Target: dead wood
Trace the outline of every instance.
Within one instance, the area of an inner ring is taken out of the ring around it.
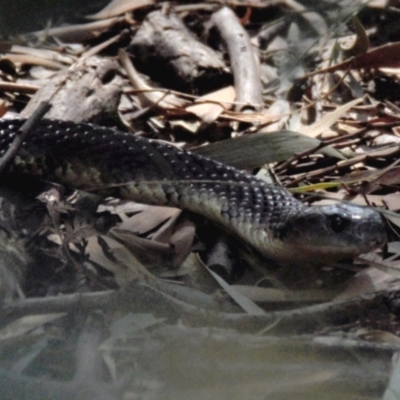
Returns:
[[[174,14],[166,15],[161,12],[157,11],[149,14],[142,24],[132,41],[129,49],[142,72],[171,89],[185,90],[189,87],[197,93],[206,93],[214,88],[214,82],[221,82],[225,74],[225,67],[221,55],[199,41],[194,36]]]
[[[62,70],[35,94],[21,113],[21,117],[27,117],[31,115],[42,101],[47,101],[51,99],[52,110],[45,117],[66,120],[77,122],[89,122],[108,125],[118,123],[117,109],[120,97],[121,89],[115,79],[117,74],[118,66],[115,62],[107,59],[101,59],[96,57],[92,57],[87,59],[83,59],[77,62],[67,69]]]

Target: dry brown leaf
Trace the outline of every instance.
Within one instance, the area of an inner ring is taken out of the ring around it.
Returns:
[[[53,61],[59,62],[65,64],[70,65],[76,62],[76,57],[71,56],[63,54],[58,51],[51,50],[47,49],[35,48],[17,45],[13,45],[11,49],[10,53],[15,54],[28,55],[46,59]]]
[[[124,245],[140,262],[143,265],[150,269],[155,268],[164,268],[177,267],[174,265],[175,255],[175,249],[171,245],[140,237],[132,233],[133,232],[112,228],[109,233],[113,238]]]
[[[305,126],[299,130],[300,132],[305,134],[308,136],[315,138],[333,125],[353,107],[363,101],[362,97],[356,99],[336,108],[335,110],[325,115],[319,120],[312,124],[313,125]]]
[[[1,118],[6,114],[8,110],[8,106],[6,101],[5,100],[1,100],[0,103],[0,118]]]
[[[195,232],[195,227],[192,221],[190,221],[187,217],[181,218],[181,215],[187,215],[180,212],[174,215],[167,221],[156,231],[152,234],[148,236],[151,240],[167,244],[173,249],[172,267],[177,267],[186,259],[190,252],[194,240]]]
[[[174,214],[167,220],[155,231],[149,234],[147,238],[164,243],[170,244],[171,237],[176,228],[177,223],[179,219],[183,212],[177,209],[173,209],[178,212]]]
[[[0,57],[0,60],[9,60],[15,64],[30,65],[39,65],[51,69],[58,70],[63,68],[64,66],[63,64],[40,57],[35,56],[26,54],[23,55],[19,54],[5,54]]]
[[[170,219],[176,220],[178,218],[182,211],[178,209],[170,207],[153,206],[145,205],[140,205],[137,208],[128,210],[131,212],[135,212],[135,215],[127,218],[118,226],[118,229],[132,232],[141,235],[148,233],[163,224]]]
[[[379,196],[382,200],[387,208],[392,211],[396,211],[400,210],[400,193],[398,192],[394,192],[396,193],[391,193],[383,196]]]
[[[347,185],[352,184],[356,182],[362,182],[363,184],[362,188],[364,193],[370,193],[375,191],[383,187],[395,186],[400,183],[400,167],[390,166],[382,170],[369,170],[355,171],[348,174],[340,178],[340,182]]]
[[[384,260],[375,253],[367,253],[369,254],[364,254],[358,257],[360,260],[367,263],[371,266],[376,268],[385,273],[397,279],[400,279],[400,261],[395,261],[393,262],[389,260]],[[387,290],[387,285],[386,288]]]
[[[392,130],[394,134],[383,133],[375,138],[374,137],[373,144],[378,146],[391,145],[396,145],[400,144],[400,137],[398,136],[400,133],[400,127],[394,127]]]
[[[344,175],[340,178],[340,182],[344,183],[345,184],[351,184],[357,182],[370,182],[374,181],[380,177],[384,172],[384,170],[357,170],[345,175]]]
[[[163,261],[167,266],[177,267],[184,261],[190,252],[194,238],[195,230],[194,224],[186,218],[180,218],[183,211],[173,208],[141,205],[141,212],[138,213],[126,219],[117,227],[111,230],[111,234],[130,249],[135,255],[135,251],[139,251],[138,259],[143,260],[142,253],[147,251],[158,252],[161,259],[157,258],[160,265]],[[143,238],[138,238],[134,233],[145,234],[149,232],[147,239]],[[144,264],[149,265],[148,260]],[[151,266],[157,263],[151,262]]]
[[[204,121],[210,123],[216,120],[224,110],[228,110],[232,108],[233,104],[232,103],[235,99],[235,90],[233,86],[229,86],[214,92],[208,94],[201,97],[196,100],[194,105],[191,105],[185,108],[187,111],[193,113]]]
[[[59,27],[33,32],[30,34],[40,38],[45,37],[56,37],[66,43],[78,43],[98,37],[101,33],[112,26],[121,19],[118,17],[108,19],[85,24],[79,24]]]
[[[253,124],[258,125],[256,124],[262,125],[278,121],[283,115],[270,115],[262,113],[244,113],[226,110],[221,114],[221,118],[231,121]]]
[[[194,239],[195,229],[194,225],[190,220],[180,218],[182,211],[176,208],[140,205],[135,210],[140,210],[137,214],[125,219],[114,232],[124,232],[124,237],[119,236],[119,240],[129,241],[134,240],[136,243],[136,238],[132,238],[130,235],[126,236],[128,232],[131,234],[136,233],[142,235],[151,232],[147,237],[149,240],[167,245],[169,254],[173,248],[172,266],[178,266],[185,260],[189,253]],[[131,207],[130,212],[134,211]]]
[[[89,260],[95,263],[113,274],[118,285],[123,286],[134,280],[140,280],[150,275],[150,274],[133,254],[121,244],[108,236],[100,235],[87,239],[86,253],[89,255]],[[107,257],[103,247],[107,245],[107,253],[112,255],[114,257]],[[72,250],[78,251],[74,245],[70,245]],[[99,243],[99,237],[102,244],[101,247]]]
[[[103,19],[113,17],[119,15],[145,7],[153,4],[156,2],[153,0],[113,0],[105,7],[101,10],[95,14],[87,16],[86,18],[91,19]]]
[[[308,75],[312,76],[318,74],[350,69],[359,69],[363,68],[370,69],[384,68],[391,67],[391,68],[400,67],[400,42],[394,42],[396,43],[391,43],[372,49],[365,53],[360,54],[341,63],[325,68],[316,71]]]
[[[400,149],[400,145],[391,145],[384,148],[369,151],[367,154],[369,158],[375,157],[373,158],[391,157],[395,155],[399,152]]]
[[[342,52],[345,59],[360,54],[367,52],[370,44],[368,36],[364,28],[359,19],[355,16],[353,16],[351,21],[355,31],[355,35],[351,35],[353,40],[349,44],[347,40],[345,44],[343,40],[340,41],[341,45]]]
[[[192,221],[185,219],[176,225],[173,234],[171,235],[170,242],[174,249],[175,255],[173,263],[176,267],[182,264],[188,256],[191,250],[195,235],[195,227]]]
[[[271,104],[267,109],[263,111],[263,114],[270,117],[272,119],[276,118],[276,122],[274,122],[261,128],[258,132],[267,132],[280,131],[285,129],[288,120],[291,114],[291,107],[290,103],[286,100],[282,99],[278,99]]]
[[[386,9],[389,6],[390,0],[370,0],[367,2],[367,6],[370,8],[382,9]]]
[[[345,300],[361,296],[369,293],[373,293],[380,290],[388,290],[389,285],[400,284],[399,278],[393,276],[381,270],[374,268],[369,268],[358,273],[347,282],[345,288],[334,300]],[[368,256],[368,260],[373,259],[377,259],[376,255],[372,254],[371,256]]]
[[[374,342],[389,343],[398,346],[400,345],[400,338],[397,336],[389,332],[377,330],[372,330],[374,331],[368,331],[370,332],[360,334],[359,337],[363,340]]]
[[[393,77],[399,78],[400,74],[400,68],[380,68],[379,71],[386,75]]]
[[[396,168],[391,168],[385,171],[375,180],[368,183],[367,185],[363,186],[363,190],[364,188],[368,194],[369,193],[378,189],[382,187],[383,186],[395,186],[399,184],[400,182],[400,167],[394,167]]]

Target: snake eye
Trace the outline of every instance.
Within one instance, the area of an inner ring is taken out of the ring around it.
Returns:
[[[339,233],[343,231],[347,225],[347,223],[348,221],[344,218],[338,215],[334,215],[329,217],[330,224],[332,229],[335,233]]]

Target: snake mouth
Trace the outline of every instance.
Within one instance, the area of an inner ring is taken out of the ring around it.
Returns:
[[[356,255],[373,251],[382,247],[387,243],[388,238],[387,233],[386,225],[382,220],[382,223],[376,224],[372,223],[372,224],[367,223],[363,224],[362,223],[358,229],[359,242],[357,250]]]
[[[350,204],[333,204],[335,205],[310,207],[302,212],[300,216],[295,216],[289,220],[282,238],[283,245],[281,249],[283,258],[291,257],[296,260],[325,261],[331,262],[347,258],[353,258],[361,254],[375,250],[383,246],[387,241],[387,227],[383,217],[377,210]]]

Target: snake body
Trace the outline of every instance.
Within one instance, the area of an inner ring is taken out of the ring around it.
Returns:
[[[208,218],[244,240],[268,258],[285,262],[317,262],[355,256],[382,246],[387,241],[385,224],[379,212],[373,209],[347,204],[324,206],[309,206],[299,201],[284,189],[267,183],[251,175],[212,160],[158,141],[142,138],[113,129],[87,124],[78,124],[66,121],[42,120],[34,128],[14,159],[8,167],[8,171],[33,175],[78,189],[91,190],[103,195],[110,195],[149,204],[173,206],[185,209]],[[0,120],[0,157],[9,148],[24,121],[19,119]]]

